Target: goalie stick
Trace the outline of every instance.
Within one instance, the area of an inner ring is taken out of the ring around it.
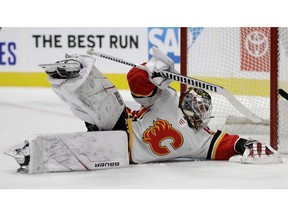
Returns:
[[[288,100],[288,93],[282,89],[279,89],[278,91],[281,96],[285,99]]]
[[[254,113],[252,112],[239,102],[231,93],[221,86],[200,80],[175,73],[168,71],[163,71],[162,73],[170,79],[186,85],[192,86],[198,88],[214,92],[223,96],[241,113],[247,117],[252,121],[256,123],[260,123],[264,120],[258,116]],[[145,66],[138,64],[129,62],[125,60],[119,58],[95,51],[92,48],[87,51],[87,54],[93,55],[123,64],[129,66],[138,68],[144,70],[146,70]]]

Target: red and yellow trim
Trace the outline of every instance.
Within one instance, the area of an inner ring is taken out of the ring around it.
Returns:
[[[239,137],[238,135],[230,135],[226,133],[219,131],[217,131],[214,135],[211,142],[208,152],[207,157],[207,159],[216,160],[230,160],[228,159],[236,154],[237,154],[234,147],[236,142],[238,141]]]
[[[131,152],[133,145],[133,134],[132,121],[131,116],[130,118],[128,114],[127,123],[128,127],[129,141],[128,139],[129,154],[130,162],[131,160]]]
[[[221,142],[223,138],[226,134],[227,133],[221,133],[216,140],[212,150],[211,159],[214,160],[216,159],[217,152],[219,145]]]

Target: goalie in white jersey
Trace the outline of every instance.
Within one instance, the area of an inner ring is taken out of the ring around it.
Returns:
[[[153,48],[153,57],[145,65],[146,70],[134,68],[129,71],[127,78],[133,98],[141,105],[141,110],[133,111],[126,107],[120,94],[113,84],[94,66],[95,60],[92,56],[80,55],[67,56],[66,60],[42,66],[49,76],[49,80],[55,93],[68,104],[75,115],[84,121],[89,132],[66,134],[36,135],[27,139],[24,147],[16,150],[11,154],[21,166],[20,170],[24,170],[30,173],[84,170],[94,170],[128,166],[131,163],[142,163],[170,161],[179,158],[187,158],[205,160],[228,160],[243,163],[262,163],[281,162],[281,158],[276,151],[269,146],[255,140],[248,140],[235,135],[231,135],[221,131],[214,132],[209,129],[208,124],[211,117],[212,107],[211,98],[208,92],[195,88],[189,88],[185,95],[179,99],[177,92],[168,85],[173,81],[164,77],[161,72],[167,70],[174,72],[174,62],[157,48]]]
[[[146,71],[136,68],[131,69],[128,74],[127,78],[132,96],[143,107],[139,111],[130,113],[132,120],[133,136],[130,140],[131,160],[136,163],[140,163],[169,160],[182,157],[186,158],[212,160],[227,160],[245,163],[256,163],[279,162],[278,157],[274,157],[277,153],[270,146],[266,146],[275,153],[269,156],[267,154],[265,145],[258,141],[240,138],[239,135],[230,135],[219,130],[215,132],[210,130],[208,126],[209,121],[212,117],[212,104],[210,94],[202,89],[194,88],[189,88],[183,97],[179,98],[176,91],[168,86],[173,80],[163,78],[162,71],[166,70],[177,73],[174,69],[174,62],[160,50],[154,47],[153,50],[153,56],[145,65]],[[260,153],[262,158],[258,161]]]

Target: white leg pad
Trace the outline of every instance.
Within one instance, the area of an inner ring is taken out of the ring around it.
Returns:
[[[74,171],[85,171],[106,169],[126,167],[129,165],[128,146],[128,142],[127,133],[123,131],[99,131],[95,132],[84,132],[64,134],[53,134],[35,135],[28,137],[27,141],[29,142],[30,154],[29,173],[61,172]]]
[[[122,112],[124,111],[125,107],[124,101],[119,92],[116,88],[94,65],[95,60],[90,56],[78,56],[77,60],[78,60],[83,64],[83,68],[80,72],[80,76],[66,80],[67,79],[53,79],[49,78],[53,90],[63,101],[69,105],[74,115],[82,120],[96,125],[101,130],[112,130]]]

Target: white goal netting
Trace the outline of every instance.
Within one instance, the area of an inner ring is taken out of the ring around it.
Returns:
[[[262,27],[237,28],[235,27],[224,28],[218,27],[213,28],[189,27],[187,33],[187,75],[222,86],[232,93],[245,106],[264,120],[261,124],[255,124],[247,119],[240,113],[223,97],[212,93],[213,111],[213,118],[210,123],[210,127],[215,130],[218,129],[224,130],[230,133],[270,134],[270,58],[270,45],[271,41],[270,28]],[[287,91],[288,89],[288,64],[288,28],[280,28],[279,31],[278,65],[279,69],[278,80],[278,86]],[[278,105],[279,118],[278,122],[279,134],[279,148],[288,146],[287,140],[288,136],[288,101],[279,96]]]

